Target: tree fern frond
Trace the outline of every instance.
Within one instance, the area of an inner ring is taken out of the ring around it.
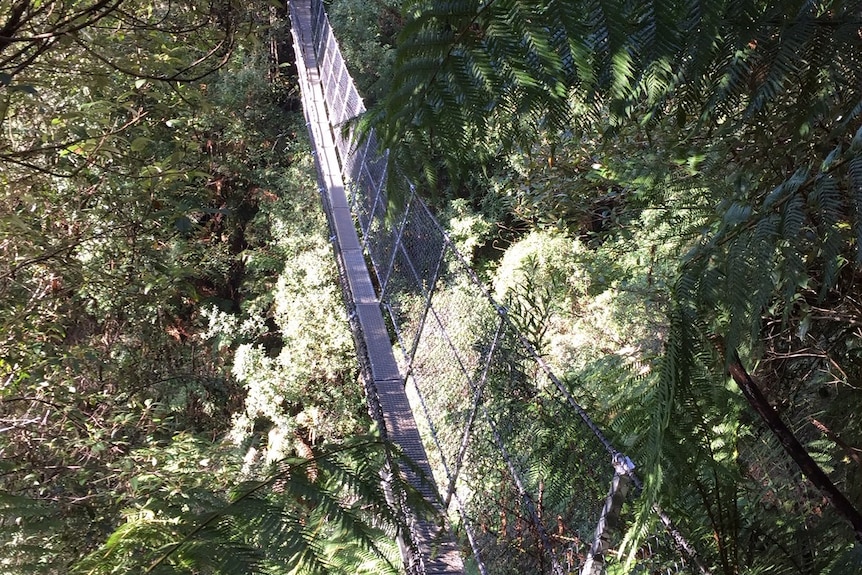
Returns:
[[[850,147],[848,165],[848,192],[850,197],[851,213],[853,217],[853,228],[855,232],[855,251],[856,255],[855,260],[857,264],[862,262],[862,127],[855,134]]]
[[[784,284],[782,291],[783,301],[792,301],[795,294],[805,282],[807,276],[805,263],[798,249],[792,244],[796,242],[787,242],[780,247],[783,261],[782,272],[782,280]],[[784,242],[783,238],[799,238],[804,233],[805,215],[805,205],[801,194],[796,193],[781,208],[781,228],[779,234],[779,241]],[[790,311],[789,305],[785,310],[785,321]]]
[[[118,528],[103,546],[76,566],[76,572],[93,574],[132,569],[154,573],[282,573],[285,569],[305,573],[335,573],[331,545],[337,544],[365,562],[376,556],[378,567],[396,570],[388,559],[392,552],[386,548],[402,525],[401,512],[390,509],[380,482],[379,470],[385,445],[375,438],[363,437],[326,450],[312,459],[293,458],[277,465],[274,473],[261,481],[249,481],[236,487],[227,501],[200,489],[187,491],[179,505],[163,505],[129,514],[126,523]],[[338,564],[346,564],[343,556]]]
[[[817,228],[821,239],[820,243],[821,251],[818,258],[824,263],[823,276],[821,280],[820,296],[822,299],[833,286],[839,270],[844,262],[844,241],[839,226],[844,217],[844,212],[841,194],[835,179],[831,174],[823,174],[818,177],[813,190],[808,199],[812,209],[818,216]]]

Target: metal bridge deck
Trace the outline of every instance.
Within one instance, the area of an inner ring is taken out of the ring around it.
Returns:
[[[351,299],[350,306],[354,307],[371,370],[376,398],[370,398],[372,403],[376,400],[382,413],[386,436],[397,444],[401,449],[424,473],[425,479],[409,469],[401,469],[407,480],[436,508],[440,509],[439,499],[425,451],[404,388],[404,380],[399,371],[393,352],[391,340],[384,322],[379,300],[373,286],[346,197],[344,184],[328,117],[312,35],[312,16],[310,0],[291,0],[290,9],[299,78],[310,135],[316,152],[319,175],[327,196],[324,204],[335,233],[334,241],[336,254],[341,258]],[[464,572],[463,563],[454,540],[446,528],[424,520],[413,520],[413,538],[420,554],[407,567],[412,572],[432,574],[460,574]]]

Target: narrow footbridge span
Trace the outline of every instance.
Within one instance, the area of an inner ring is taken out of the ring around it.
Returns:
[[[506,310],[494,301],[422,200],[414,195],[397,214],[387,213],[385,153],[380,154],[373,134],[362,141],[353,137],[347,122],[365,110],[347,69],[320,0],[289,0],[292,34],[305,115],[315,152],[320,187],[366,387],[369,408],[385,433],[416,465],[397,470],[451,521],[447,526],[408,516],[412,536],[400,542],[406,570],[411,574],[580,573],[707,573],[669,519],[657,509],[659,530],[627,560],[615,552],[626,515],[623,503],[628,491],[641,488],[631,461],[615,449],[577,402],[570,387],[559,379],[507,316]]]

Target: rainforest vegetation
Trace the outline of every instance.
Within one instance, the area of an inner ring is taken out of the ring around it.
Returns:
[[[370,428],[320,202],[291,66],[292,51],[284,13],[268,2],[0,1],[0,413],[0,573],[232,573],[285,572],[285,564],[311,572],[389,572],[399,563],[389,535],[395,523],[378,485],[383,449]]]
[[[411,179],[487,285],[586,409],[636,463],[645,488],[631,503],[628,539],[637,541],[655,528],[655,504],[671,516],[713,574],[850,574],[862,572],[862,9],[857,2],[475,0],[330,0],[328,10],[349,66],[370,108],[357,127],[375,130],[389,154],[393,211]],[[0,0],[0,573],[386,573],[402,569],[393,536],[402,521],[383,496],[378,474],[392,451],[375,432],[367,411],[298,98],[286,13],[278,1]],[[511,399],[512,421],[529,416]]]

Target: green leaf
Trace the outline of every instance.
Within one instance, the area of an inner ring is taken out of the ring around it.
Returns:
[[[130,147],[131,151],[136,152],[140,152],[144,150],[154,140],[144,137],[137,137],[131,142]]]
[[[193,223],[191,219],[186,216],[180,216],[174,221],[174,225],[177,230],[182,233],[190,232],[193,228]]]

